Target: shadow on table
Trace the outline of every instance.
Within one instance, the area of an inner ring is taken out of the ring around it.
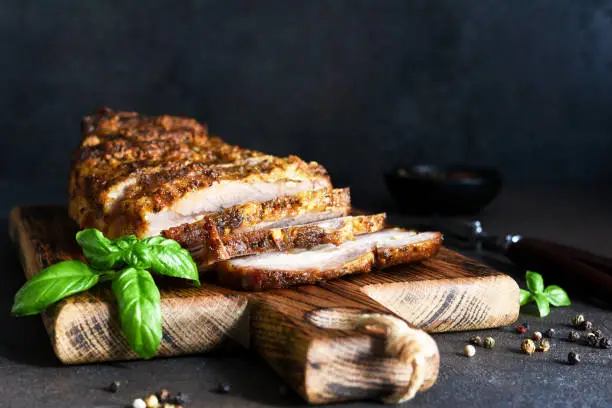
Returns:
[[[0,328],[0,356],[17,363],[22,363],[39,366],[57,366],[61,364],[54,355],[48,336],[40,316],[33,316],[17,318],[10,314],[13,298],[15,294],[25,281],[21,265],[16,251],[8,236],[8,222],[3,218],[0,222],[0,230],[5,232],[0,234],[0,259],[2,259],[3,273],[2,285],[0,285]]]

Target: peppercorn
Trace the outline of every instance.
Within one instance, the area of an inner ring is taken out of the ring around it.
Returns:
[[[550,329],[546,330],[545,335],[544,333],[545,337],[546,337],[551,339],[555,337],[555,330],[552,328],[548,328]]]
[[[163,408],[183,408],[183,406],[181,405],[177,405],[169,403],[163,403],[165,404],[161,407]]]
[[[590,330],[592,327],[592,322],[588,321],[584,321],[580,326],[580,330],[587,331],[585,330]]]
[[[593,347],[597,347],[599,343],[599,339],[592,333],[588,333],[586,337],[586,341],[587,345]]]
[[[540,341],[542,338],[542,333],[538,331],[536,331],[532,333],[532,339],[536,342]]]
[[[174,404],[179,405],[186,405],[189,401],[188,395],[180,392],[178,392],[174,398],[173,400]],[[229,387],[228,385],[228,389],[229,391]]]
[[[476,351],[475,347],[472,345],[468,345],[470,344],[464,346],[464,355],[468,356],[466,357],[471,357],[475,355]]]
[[[156,395],[155,394],[151,394],[144,400],[147,408],[158,408],[159,406],[159,401]]]
[[[580,339],[580,335],[578,332],[574,331],[570,331],[568,334],[568,341],[573,342],[575,342],[579,340]]]
[[[527,330],[529,330],[529,326],[530,327],[528,322],[526,321],[525,320],[522,324]]]
[[[550,347],[550,342],[546,339],[542,339],[538,342],[537,349],[538,351],[547,352],[548,352],[551,346]]]
[[[164,403],[170,400],[170,393],[167,389],[163,389],[159,391],[157,395],[160,403]]]
[[[530,339],[524,339],[521,344],[521,350],[525,353],[530,355],[534,353],[536,348],[535,343]]]
[[[599,341],[599,347],[603,349],[608,349],[612,348],[612,340],[609,338],[602,337]]]
[[[580,361],[580,355],[572,351],[568,353],[568,363],[571,365],[575,365],[579,363]]]
[[[108,385],[105,389],[106,390],[112,393],[114,393],[118,392],[119,389],[121,384],[119,381],[114,381]]]
[[[576,315],[572,320],[572,324],[574,328],[578,329],[582,325],[585,320],[584,316],[582,315]]]
[[[517,333],[522,334],[526,332],[527,330],[527,329],[524,325],[520,325],[515,328],[515,329]]]
[[[146,404],[144,400],[140,398],[133,400],[132,407],[135,408],[147,408]]]
[[[603,336],[603,334],[601,330],[599,329],[593,329],[591,332],[598,340],[602,338]]]
[[[469,343],[476,346],[481,346],[483,345],[483,341],[481,337],[479,336],[474,336],[470,338]]]
[[[485,348],[490,349],[494,348],[495,346],[495,340],[491,337],[486,337],[483,344]]]

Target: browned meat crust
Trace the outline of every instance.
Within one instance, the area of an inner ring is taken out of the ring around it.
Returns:
[[[265,222],[272,222],[295,217],[308,213],[317,212],[335,213],[337,217],[345,215],[350,211],[350,189],[344,189],[327,189],[313,190],[282,196],[272,200],[261,202],[248,202],[206,216],[201,220],[194,223],[180,225],[161,232],[165,237],[178,241],[183,247],[191,249],[200,247],[212,242],[220,236],[234,232],[239,229],[249,228]]]
[[[414,263],[428,259],[436,255],[442,245],[443,239],[441,233],[435,233],[432,239],[393,248],[380,248],[370,251],[366,251],[357,258],[353,259],[339,267],[327,268],[314,265],[310,268],[305,268],[293,271],[264,269],[247,267],[236,267],[231,260],[219,262],[215,267],[220,285],[250,291],[258,291],[266,289],[281,288],[304,284],[314,284],[321,281],[336,279],[349,274],[364,273],[400,264]]]
[[[219,234],[215,231],[210,235],[215,237],[200,249],[192,252],[195,261],[202,270],[206,269],[212,264],[219,261],[237,257],[267,252],[281,251],[299,248],[311,248],[318,245],[325,244],[339,245],[348,240],[352,240],[356,235],[375,232],[384,228],[386,213],[366,216],[350,216],[333,220],[334,225],[329,228],[324,227],[330,220],[326,221],[280,228],[259,229],[246,232]]]
[[[203,189],[221,181],[242,181],[246,183],[268,182],[272,183],[284,180],[320,180],[330,186],[329,178],[324,168],[315,162],[307,163],[294,156],[280,158],[230,145],[215,137],[209,137],[205,127],[192,119],[164,115],[156,117],[143,115],[133,112],[116,112],[109,109],[104,109],[96,114],[83,119],[84,140],[73,156],[69,190],[70,194],[69,213],[83,227],[97,227],[111,237],[132,233],[141,236],[147,233],[147,216],[168,208],[191,192]]]

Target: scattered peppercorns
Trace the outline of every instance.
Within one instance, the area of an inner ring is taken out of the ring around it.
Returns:
[[[140,398],[133,400],[132,407],[135,408],[147,408],[146,404],[144,400]]]
[[[537,350],[543,352],[547,352],[549,351],[551,346],[549,341],[546,339],[542,339],[538,342],[537,349]]]
[[[230,384],[224,383],[220,383],[218,386],[217,391],[218,393],[223,394],[227,394],[231,391],[231,387]]]
[[[481,337],[479,336],[474,336],[470,338],[469,343],[476,346],[481,346],[483,345],[483,341]]]
[[[551,339],[555,337],[555,330],[552,328],[550,328],[544,333],[545,337],[546,337]]]
[[[612,348],[612,341],[608,338],[602,337],[599,341],[599,347],[603,349],[608,349]]]
[[[584,331],[589,330],[592,328],[592,322],[588,321],[584,321],[580,326],[580,329]]]
[[[523,325],[520,325],[515,328],[515,329],[517,333],[522,334],[526,332],[528,328]]]
[[[464,350],[464,355],[466,355],[468,357],[472,357],[475,355],[476,351],[475,347],[473,345],[467,344],[469,345],[465,345]]]
[[[573,342],[575,342],[579,340],[580,339],[580,335],[578,332],[574,331],[570,331],[568,334],[568,341]]]
[[[121,384],[119,381],[114,381],[112,382],[104,389],[112,393],[114,393],[118,392],[119,389]]]
[[[145,403],[147,408],[158,408],[159,406],[159,401],[156,395],[154,394],[150,394],[144,401]]]
[[[486,337],[484,340],[483,344],[485,348],[490,349],[494,348],[495,346],[495,340],[491,337]]]
[[[588,346],[593,347],[597,347],[599,343],[599,340],[596,335],[592,333],[588,333],[586,337],[586,342]]]
[[[536,331],[532,333],[532,339],[536,342],[540,341],[542,338],[542,333],[538,331]]]
[[[568,353],[568,363],[572,365],[575,365],[579,363],[580,361],[580,355],[572,351]]]
[[[530,339],[524,339],[521,344],[521,350],[525,353],[530,355],[534,353],[536,349],[535,343]]]
[[[585,319],[583,315],[576,315],[572,320],[572,324],[574,328],[579,329],[583,323],[584,323]]]

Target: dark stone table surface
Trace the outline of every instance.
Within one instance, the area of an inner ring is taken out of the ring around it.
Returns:
[[[19,262],[5,232],[0,239],[2,274],[0,290],[0,343],[0,407],[123,407],[136,398],[163,388],[186,393],[191,397],[193,407],[284,407],[305,405],[295,393],[281,393],[283,380],[258,357],[238,348],[229,348],[207,355],[128,362],[63,367],[55,357],[39,317],[11,318],[9,314],[13,294],[24,282]],[[492,350],[478,349],[475,357],[467,358],[460,354],[466,341],[473,332],[434,335],[441,352],[440,376],[434,387],[404,405],[418,407],[605,407],[612,406],[612,350],[594,349],[565,341],[570,317],[582,312],[605,332],[612,335],[612,314],[609,308],[598,306],[589,299],[572,296],[572,288],[567,288],[574,303],[569,308],[553,308],[550,316],[540,320],[529,307],[521,311],[520,321],[528,321],[532,329],[556,328],[561,338],[554,341],[550,352],[527,356],[519,352],[521,337],[508,327],[477,332],[482,336],[492,335],[498,346]],[[515,232],[550,239],[588,249],[603,255],[612,256],[610,236],[612,232],[612,188],[588,187],[508,187],[480,217],[488,230],[495,233]],[[41,183],[0,180],[0,209],[4,215],[14,205],[24,203],[62,203],[63,189]],[[520,279],[523,272],[505,262],[495,262],[495,266]],[[582,363],[574,367],[565,363],[567,354],[572,349],[582,355]],[[108,393],[102,389],[114,379],[124,383],[117,394]],[[225,396],[213,392],[219,383],[231,384],[231,392]],[[348,407],[381,406],[376,402],[359,402],[344,405]],[[6,232],[6,215],[0,226]],[[490,261],[472,252],[474,257]]]

